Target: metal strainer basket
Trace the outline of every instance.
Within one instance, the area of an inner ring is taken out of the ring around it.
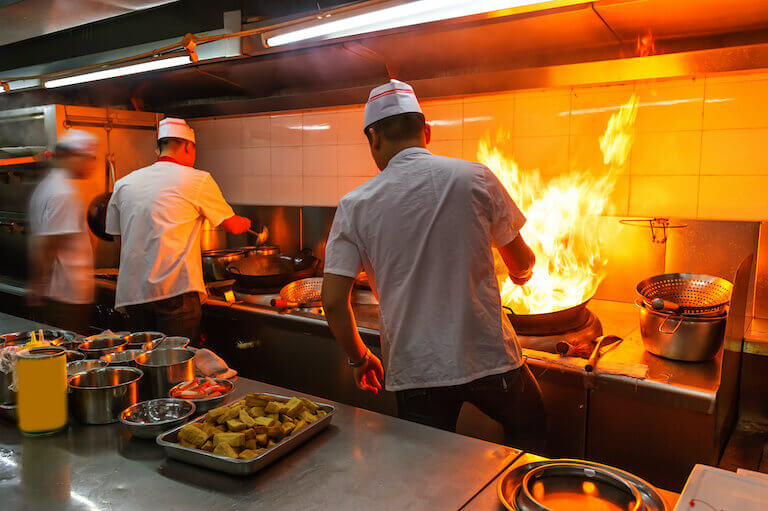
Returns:
[[[300,306],[319,306],[321,302],[321,295],[323,278],[308,278],[297,280],[290,283],[283,287],[280,292],[281,299],[288,303],[284,304],[291,307]]]
[[[672,273],[654,276],[644,280],[637,285],[637,291],[646,305],[650,307],[653,299],[658,298],[680,305],[680,313],[688,315],[709,314],[721,312],[730,301],[733,284],[722,278],[707,275],[686,273]]]

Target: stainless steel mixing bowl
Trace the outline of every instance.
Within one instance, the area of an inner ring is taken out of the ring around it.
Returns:
[[[153,439],[158,435],[183,423],[195,413],[196,405],[189,400],[170,398],[163,398],[140,402],[129,407],[122,412],[119,419],[125,428],[134,436],[140,438]]]
[[[80,421],[86,424],[105,424],[117,422],[122,411],[138,401],[138,383],[143,375],[142,371],[136,368],[126,367],[106,367],[72,375],[68,380],[70,390],[71,410],[74,416]]]

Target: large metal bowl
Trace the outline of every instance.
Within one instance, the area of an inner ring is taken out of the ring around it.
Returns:
[[[106,361],[109,366],[127,366],[136,367],[135,358],[145,352],[145,350],[140,350],[126,349],[126,350],[105,355],[99,358],[103,361]]]
[[[194,376],[194,366],[193,359],[195,355],[194,351],[186,348],[182,349],[176,348],[172,349],[148,351],[135,358],[136,364],[146,375],[142,385],[142,395],[151,398],[165,398],[172,387],[181,382],[191,380]]]
[[[107,366],[107,362],[100,360],[85,359],[83,360],[75,361],[67,363],[67,377],[80,373],[95,369],[99,369]]]
[[[190,338],[179,336],[172,336],[145,343],[141,348],[145,351],[179,348],[186,348],[190,342]]]
[[[127,337],[109,336],[107,337],[100,337],[88,340],[78,345],[77,349],[85,354],[88,359],[99,359],[101,356],[125,350],[128,343]]]
[[[197,413],[204,413],[220,406],[226,403],[234,391],[235,389],[235,384],[229,380],[220,378],[213,378],[214,381],[228,389],[223,395],[216,397],[202,399],[184,398],[194,402],[197,407]],[[172,388],[169,392],[169,397],[173,390],[188,382],[182,382]]]
[[[144,332],[136,332],[127,336],[128,340],[128,345],[125,349],[145,349],[144,345],[151,342],[160,340],[166,337],[165,333],[159,332],[146,331]]]
[[[67,363],[81,360],[85,359],[85,354],[79,351],[73,350],[66,350],[65,353]]]
[[[125,428],[134,436],[140,438],[152,439],[162,433],[182,424],[195,413],[196,405],[189,400],[170,398],[161,398],[138,403],[129,407],[122,412],[119,419]]]
[[[11,345],[20,345],[22,346],[31,341],[32,333],[35,333],[35,337],[39,341],[39,335],[40,330],[30,331],[17,332],[0,335],[0,347]],[[58,330],[43,329],[43,339],[53,344],[58,345],[62,340],[62,338],[66,332]]]
[[[86,424],[107,424],[117,422],[122,411],[138,401],[138,383],[143,375],[141,370],[129,367],[106,367],[72,375],[68,380],[70,391],[72,413],[78,420]]]

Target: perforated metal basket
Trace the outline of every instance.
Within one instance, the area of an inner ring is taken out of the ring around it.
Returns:
[[[320,304],[323,278],[307,278],[294,281],[288,284],[281,289],[280,294],[281,298],[289,302],[300,304]]]
[[[682,314],[692,315],[717,313],[722,311],[729,302],[733,286],[729,281],[721,278],[707,275],[686,273],[673,273],[654,276],[640,282],[637,286],[637,292],[649,308],[653,299],[659,298],[679,305]]]

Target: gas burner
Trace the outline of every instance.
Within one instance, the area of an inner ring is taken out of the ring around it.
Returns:
[[[602,326],[597,316],[588,309],[585,309],[588,314],[586,320],[583,324],[576,328],[560,333],[548,335],[518,335],[518,339],[522,347],[551,353],[556,353],[555,347],[558,342],[563,341],[575,346],[590,343],[603,334]]]
[[[235,281],[232,287],[233,291],[237,294],[250,295],[254,296],[269,295],[278,295],[282,287],[272,288],[250,288],[240,285]]]

